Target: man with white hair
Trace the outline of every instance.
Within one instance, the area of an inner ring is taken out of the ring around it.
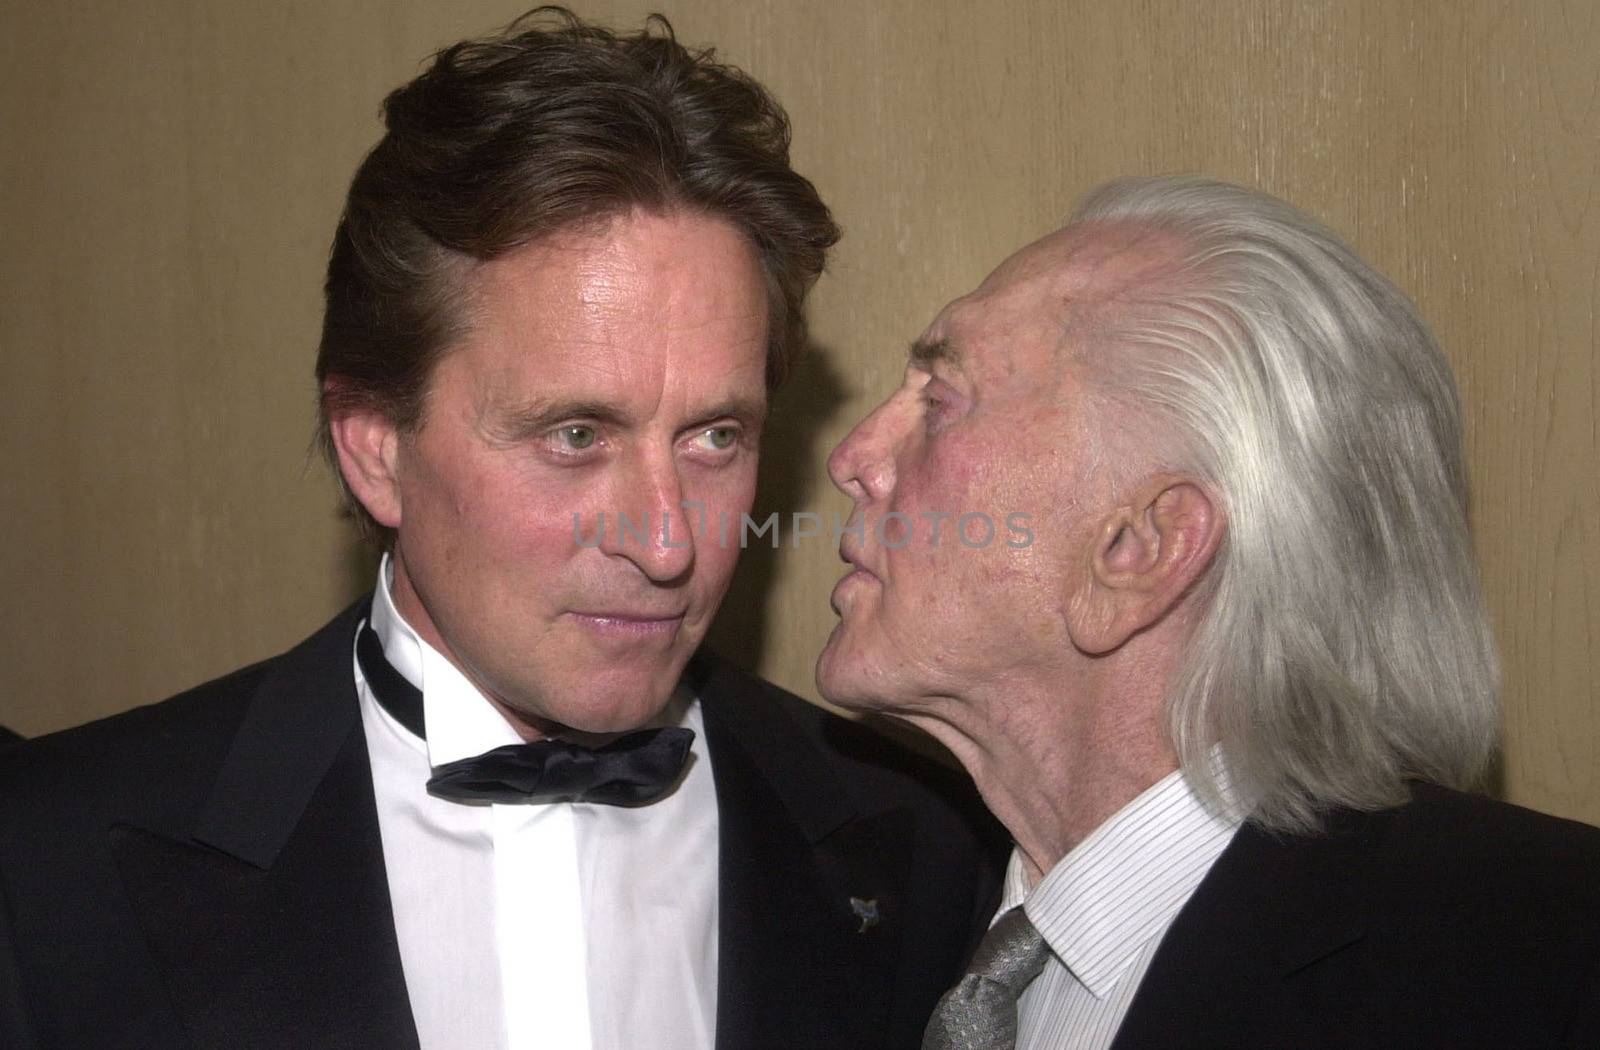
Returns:
[[[924,1047],[1600,1047],[1600,831],[1467,794],[1490,762],[1497,725],[1497,664],[1473,565],[1457,394],[1449,366],[1407,298],[1312,219],[1264,194],[1197,178],[1116,181],[1091,195],[1069,226],[1024,249],[943,312],[913,346],[903,384],[832,453],[829,473],[856,506],[840,552],[854,569],[833,592],[840,621],[818,663],[819,686],[836,703],[895,714],[933,734],[961,760],[1015,840],[1004,900],[967,977],[946,995],[929,1026]],[[1028,523],[1023,542],[981,543],[957,527],[980,513]]]

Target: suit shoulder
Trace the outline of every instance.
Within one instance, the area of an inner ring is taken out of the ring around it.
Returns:
[[[1547,936],[1566,939],[1572,934],[1591,942],[1591,949],[1600,950],[1600,834],[1600,828],[1544,814],[1512,804],[1422,783],[1414,787],[1412,801],[1395,812],[1386,834],[1385,850],[1398,898],[1410,913],[1438,918],[1451,914],[1497,927],[1526,940],[1543,930]]]
[[[72,815],[91,817],[97,813],[131,813],[162,795],[176,797],[208,783],[243,715],[247,701],[272,661],[263,661],[202,684],[167,699],[7,747],[0,757],[0,806],[13,810],[12,823],[70,824]]]
[[[1540,868],[1580,862],[1600,863],[1600,829],[1582,822],[1556,817],[1503,801],[1428,784],[1416,784],[1411,802],[1399,810],[1394,828],[1422,852],[1433,846],[1446,847],[1456,862],[1505,868],[1508,864],[1513,874],[1527,875]]]
[[[19,743],[5,753],[8,760],[24,765],[45,766],[62,761],[73,761],[127,748],[160,747],[179,738],[213,727],[225,709],[246,699],[272,661],[262,661],[190,688],[168,698]]]
[[[368,599],[362,598],[291,650],[193,687],[170,698],[52,734],[8,746],[0,754],[0,802],[9,797],[48,801],[58,798],[85,798],[122,791],[143,797],[163,792],[173,794],[191,787],[220,762],[259,686],[269,675],[298,668],[325,669],[352,637],[355,624],[366,613]]]

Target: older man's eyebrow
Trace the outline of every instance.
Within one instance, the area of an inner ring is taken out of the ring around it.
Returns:
[[[944,338],[931,339],[926,337],[920,337],[911,344],[909,354],[911,364],[920,370],[931,371],[934,365],[942,363],[957,368],[961,366],[961,355],[958,348]]]

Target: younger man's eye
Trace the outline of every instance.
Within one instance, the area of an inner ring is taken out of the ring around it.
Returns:
[[[730,426],[719,426],[705,429],[697,435],[696,440],[702,447],[712,451],[725,451],[731,448],[737,443],[739,435],[738,428]]]
[[[559,428],[556,433],[560,443],[573,450],[582,450],[591,447],[597,438],[595,428],[585,425],[568,425]]]

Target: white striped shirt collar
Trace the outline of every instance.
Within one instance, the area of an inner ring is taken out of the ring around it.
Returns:
[[[1071,850],[1031,891],[1019,851],[1013,850],[999,915],[1020,903],[1059,960],[1096,999],[1104,999],[1151,939],[1161,935],[1198,886],[1242,822],[1237,816],[1208,807],[1180,771],[1174,771],[1131,801]]]

